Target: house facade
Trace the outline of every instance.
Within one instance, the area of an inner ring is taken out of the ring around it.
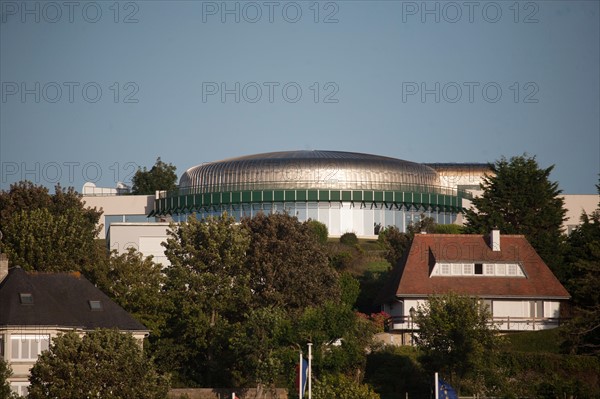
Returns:
[[[488,235],[416,234],[409,249],[391,273],[390,279],[378,299],[383,311],[390,315],[386,328],[389,332],[400,335],[400,343],[409,344],[414,333],[418,333],[418,326],[413,321],[413,312],[426,302],[429,296],[452,293],[477,297],[488,306],[492,314],[492,323],[496,324],[501,332],[532,331],[559,327],[565,304],[571,297],[523,235],[501,235],[497,229]]]
[[[5,359],[12,368],[13,374],[9,379],[12,390],[24,397],[27,393],[29,373],[41,352],[49,348],[52,338],[67,331],[74,331],[84,334],[89,331],[100,328],[115,328],[132,334],[141,344],[149,332],[146,327],[134,319],[123,309],[86,279],[78,273],[51,273],[27,272],[17,267],[8,270],[8,261],[5,254],[0,254],[0,356]]]

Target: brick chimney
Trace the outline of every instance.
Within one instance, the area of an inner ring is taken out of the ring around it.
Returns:
[[[499,251],[501,250],[500,241],[500,230],[498,229],[493,229],[491,231],[489,240],[492,251]]]
[[[1,253],[0,254],[0,281],[1,283],[8,274],[8,264],[9,266],[8,258],[7,254]]]

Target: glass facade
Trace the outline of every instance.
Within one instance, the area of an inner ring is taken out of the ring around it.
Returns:
[[[413,207],[409,209],[403,206],[387,205],[383,203],[364,204],[363,203],[341,202],[304,202],[224,204],[201,208],[195,212],[197,218],[201,219],[212,216],[216,217],[226,212],[238,221],[243,217],[252,217],[260,213],[285,213],[297,217],[301,222],[310,219],[317,220],[325,224],[328,228],[330,235],[338,236],[347,232],[353,232],[360,236],[376,236],[376,226],[379,225],[383,228],[389,226],[395,226],[401,231],[406,231],[406,227],[411,223],[415,223],[420,220],[421,214],[430,215],[441,224],[451,224],[457,219],[457,213],[433,211],[424,207]],[[184,213],[171,215],[175,221],[185,221],[190,214]]]

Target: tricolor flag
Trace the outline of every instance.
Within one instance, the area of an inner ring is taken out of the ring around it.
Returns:
[[[304,397],[305,390],[307,382],[307,378],[308,362],[304,358],[300,357],[300,362],[296,368],[296,386],[298,393],[299,391],[300,399]]]
[[[456,392],[453,387],[442,379],[440,377],[438,380],[436,390],[437,388],[437,393],[436,398],[443,399],[458,399],[458,396]]]

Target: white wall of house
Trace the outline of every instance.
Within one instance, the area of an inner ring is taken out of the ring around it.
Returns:
[[[145,256],[153,255],[155,263],[160,263],[164,266],[170,266],[170,263],[164,254],[165,249],[160,243],[166,242],[169,223],[163,223],[152,222],[148,223],[112,223],[109,230],[107,238],[109,242],[109,249],[116,250],[119,254],[126,253],[131,246],[139,251]]]

